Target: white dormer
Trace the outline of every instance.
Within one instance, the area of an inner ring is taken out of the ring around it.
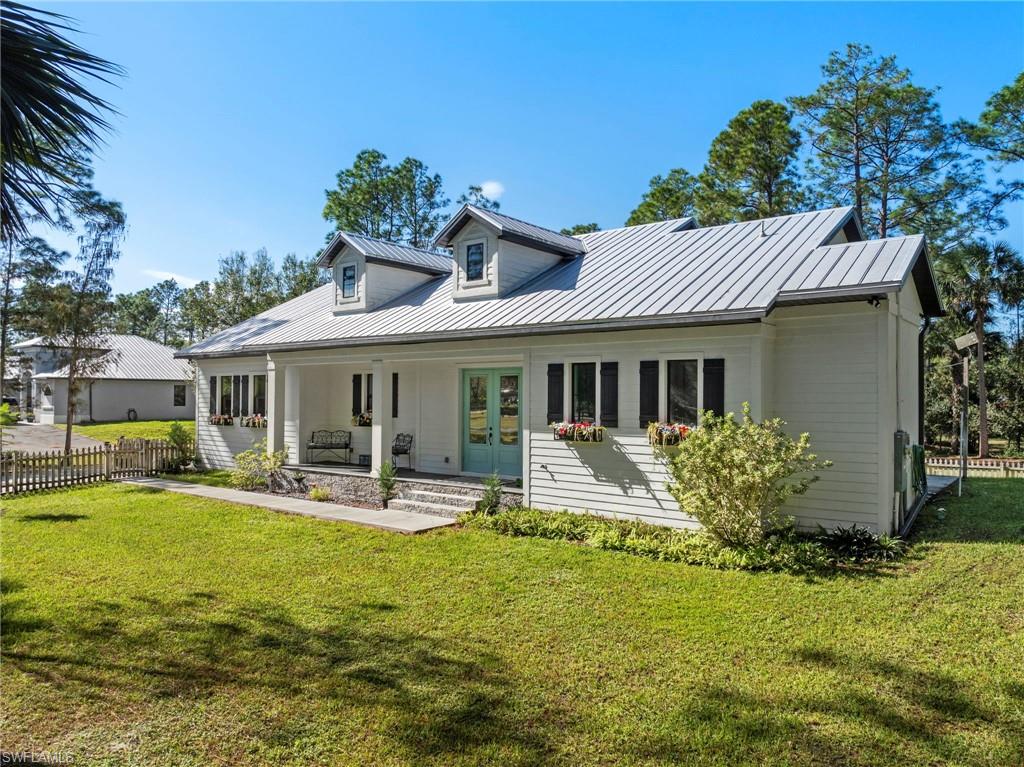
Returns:
[[[338,232],[320,256],[319,266],[332,268],[335,299],[333,311],[337,314],[372,310],[393,300],[428,281],[452,273],[452,259],[446,255],[345,232]]]
[[[584,253],[586,248],[581,240],[490,211],[466,204],[444,227],[435,242],[452,249],[455,269],[452,297],[458,300],[496,297],[508,294],[542,272]]]

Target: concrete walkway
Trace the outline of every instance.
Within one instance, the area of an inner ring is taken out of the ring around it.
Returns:
[[[141,477],[123,480],[127,483],[159,490],[174,492],[238,504],[260,507],[276,511],[334,521],[342,521],[390,531],[412,534],[456,524],[456,520],[432,515],[400,511],[366,509],[297,498],[236,490],[156,477]]]

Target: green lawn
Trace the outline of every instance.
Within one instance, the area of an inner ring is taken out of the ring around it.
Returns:
[[[459,765],[468,764],[1018,765],[1024,758],[1024,487],[1019,480],[971,480],[972,497],[925,512],[912,557],[887,573],[814,579],[667,564],[555,541],[509,537],[468,529],[402,536],[122,485],[108,485],[13,499],[3,512],[2,747],[71,752],[77,763],[159,765]]]
[[[91,424],[78,424],[73,427],[75,432],[105,442],[114,442],[120,437],[154,439],[166,439],[168,431],[174,420],[158,421],[120,421],[102,422]],[[194,422],[190,420],[178,421],[188,429],[190,433],[194,432]]]
[[[231,470],[221,469],[215,469],[196,472],[185,472],[161,475],[166,478],[178,481],[184,481],[211,486],[228,488],[232,487],[230,480]]]

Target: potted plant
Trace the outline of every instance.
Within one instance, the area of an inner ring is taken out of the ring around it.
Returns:
[[[248,416],[243,416],[240,420],[240,424],[242,427],[253,428],[267,428],[268,424],[268,418],[260,414],[255,414]]]
[[[550,424],[555,440],[574,442],[603,442],[606,427],[587,422],[560,422]]]
[[[372,411],[366,411],[352,417],[352,426],[372,426]]]
[[[649,442],[652,446],[659,447],[666,447],[678,445],[693,429],[689,426],[685,424],[662,422],[653,422],[648,425],[647,432]]]
[[[233,419],[231,415],[223,414],[211,414],[208,421],[212,425],[224,426],[233,424]]]

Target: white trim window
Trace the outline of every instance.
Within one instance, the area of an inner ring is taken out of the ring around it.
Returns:
[[[341,297],[344,299],[352,299],[356,298],[357,290],[357,270],[355,264],[346,264],[341,266]]]
[[[563,362],[564,366],[563,391],[563,413],[566,420],[575,423],[584,423],[601,424],[602,410],[602,400],[601,359],[596,358],[566,358]]]

